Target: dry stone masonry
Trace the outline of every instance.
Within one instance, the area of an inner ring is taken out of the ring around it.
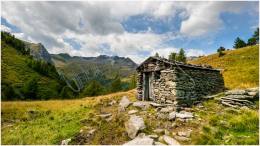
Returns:
[[[140,100],[147,100],[156,102],[162,104],[173,104],[179,106],[187,106],[191,105],[194,101],[198,100],[202,97],[224,91],[224,83],[223,78],[219,70],[213,69],[208,66],[201,66],[195,65],[185,64],[178,62],[172,62],[166,59],[157,57],[150,57],[140,65],[137,69],[138,74],[137,85],[137,98]]]
[[[243,90],[242,89],[238,90],[232,90],[225,92],[225,94],[223,98],[222,96],[219,100],[221,104],[230,107],[237,108],[245,106],[248,107],[255,107],[254,101],[259,100],[259,91],[258,87],[254,88],[250,88]]]

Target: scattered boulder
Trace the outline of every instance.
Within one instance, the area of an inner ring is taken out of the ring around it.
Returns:
[[[139,137],[139,136],[130,141],[122,145],[153,145],[154,140],[151,138],[147,136]]]
[[[139,130],[141,130],[145,129],[145,125],[142,117],[134,115],[131,115],[129,120],[125,123],[126,130],[128,134],[129,137],[133,139],[135,137]]]
[[[166,145],[160,142],[154,142],[154,145]]]
[[[108,118],[113,115],[110,113],[105,113],[107,114],[103,114],[97,115],[100,117],[104,119]]]
[[[193,118],[194,117],[192,113],[184,111],[180,111],[182,112],[176,113],[176,118],[186,119],[191,118]]]
[[[89,135],[93,135],[95,133],[96,129],[93,129],[89,131],[88,132]]]
[[[130,114],[134,114],[138,112],[138,110],[131,110],[127,113]]]
[[[156,139],[158,138],[158,135],[154,134],[150,135],[147,136],[154,139]]]
[[[119,105],[120,107],[120,111],[125,111],[125,107],[126,109],[131,103],[131,102],[128,98],[127,96],[123,96],[121,100],[120,101]]]
[[[150,102],[150,106],[151,105],[154,107],[164,107],[166,105],[159,104],[154,102]]]
[[[156,133],[159,134],[160,134],[164,132],[164,129],[156,129],[152,131]]]
[[[170,106],[163,108],[159,111],[163,113],[168,113],[174,110],[174,107]]]
[[[169,104],[173,104],[173,101],[169,100],[164,101]]]
[[[167,119],[168,117],[168,115],[164,113],[157,113],[157,118],[160,119]]]
[[[166,128],[164,131],[165,136],[166,135],[170,135],[170,133]]]
[[[63,140],[62,139],[61,145],[68,145],[71,140],[70,137],[69,139]]]
[[[190,141],[190,138],[189,138],[182,136],[176,136],[178,135],[174,136],[175,139],[179,141],[184,141],[182,142]]]
[[[111,106],[117,103],[117,101],[116,100],[113,100],[107,104]]]
[[[142,101],[136,101],[138,102],[134,102],[133,105],[135,107],[141,108],[141,109],[145,110],[149,108],[150,104],[148,102]]]
[[[177,135],[180,136],[189,138],[191,135],[192,130],[189,129],[188,131],[181,131],[177,132]]]
[[[170,120],[174,120],[176,117],[176,112],[174,111],[170,113],[168,119]]]
[[[180,143],[174,139],[166,135],[165,136],[164,134],[163,139],[168,145],[180,145]]]

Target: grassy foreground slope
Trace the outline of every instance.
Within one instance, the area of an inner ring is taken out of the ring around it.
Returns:
[[[120,100],[123,95],[129,96],[131,100],[134,100],[135,90],[133,90],[126,92],[121,92],[102,96],[71,100],[60,100],[38,101],[34,101],[28,102],[24,101],[16,102],[1,102],[2,111],[1,124],[2,124],[1,131],[1,143],[4,144],[60,144],[61,140],[66,139],[75,135],[79,131],[82,126],[81,121],[87,119],[91,119],[93,114],[97,112],[99,106],[106,101],[114,99],[115,100]],[[117,130],[115,129],[108,129],[109,131],[112,130]],[[105,129],[110,127],[103,127],[105,131]]]
[[[257,87],[259,83],[259,45],[254,45],[256,46],[250,46],[234,50],[226,51],[225,50],[225,55],[221,57],[220,58],[218,54],[215,54],[199,58],[188,63],[195,64],[208,64],[214,67],[215,68],[223,69],[223,74],[225,85],[228,89],[240,88]]]
[[[124,124],[129,118],[128,112],[131,110],[138,110],[137,115],[143,117],[146,127],[142,132],[147,135],[154,134],[153,130],[158,128],[167,130],[170,136],[174,136],[179,131],[183,131],[192,130],[190,141],[180,142],[182,144],[253,144],[257,145],[259,141],[258,125],[259,121],[258,114],[258,106],[254,109],[249,109],[245,108],[236,110],[231,108],[228,108],[218,104],[217,100],[210,100],[203,103],[203,107],[194,106],[191,110],[195,115],[195,119],[185,122],[179,120],[173,121],[166,119],[158,119],[156,108],[151,107],[146,110],[141,110],[132,106],[128,107],[125,112],[118,112],[118,105],[119,101],[125,94],[132,101],[136,101],[136,91],[132,90],[127,92],[122,92],[96,97],[89,97],[81,99],[67,100],[54,100],[44,101],[22,102],[2,102],[2,116],[1,121],[2,127],[1,132],[2,144],[58,144],[65,139],[72,138],[71,144],[123,144],[130,140],[126,132]],[[97,116],[103,113],[112,113],[112,121],[107,121]],[[92,129],[96,130],[92,137],[88,137],[86,133]],[[109,103],[114,99],[117,103],[110,107]],[[157,135],[162,137],[162,133]]]

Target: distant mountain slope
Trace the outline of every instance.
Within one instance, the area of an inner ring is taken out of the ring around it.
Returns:
[[[27,42],[24,41],[25,45],[26,48],[30,50],[30,55],[32,55],[35,59],[39,60],[43,60],[49,63],[53,64],[52,59],[51,61],[51,56],[44,46],[40,43],[37,44],[33,43]]]
[[[220,57],[216,54],[211,55],[199,58],[195,60],[189,62],[189,63],[196,64],[207,64],[212,66],[215,68],[223,69],[223,73],[225,85],[226,87],[231,89],[236,88],[243,88],[254,87],[258,86],[259,82],[259,45],[254,45],[256,46],[250,46],[234,50],[226,51],[224,56]]]
[[[79,84],[83,83],[82,87],[90,81],[93,80],[97,80],[101,82],[101,83],[105,83],[108,82],[113,79],[118,75],[122,78],[126,78],[135,73],[135,69],[138,65],[129,58],[127,58],[115,56],[112,57],[104,55],[101,55],[97,57],[85,57],[73,56],[73,57],[67,54],[63,53],[61,54],[52,54],[52,59],[54,63],[60,74],[62,74],[68,78],[76,80],[80,83]]]
[[[24,53],[19,50],[21,48],[16,45],[11,44],[19,43],[22,47],[23,41],[22,41],[2,32],[1,35],[2,36],[1,43],[1,74],[2,72],[1,85],[2,85],[1,90],[2,100],[10,100],[17,99],[21,100],[28,99],[41,99],[58,98],[63,85],[55,69],[52,65],[42,62],[35,61],[29,54]],[[37,79],[37,97],[29,97],[24,94],[22,90],[25,85],[33,78]],[[43,70],[39,72],[43,67],[45,72]],[[33,66],[30,66],[29,63],[33,64]],[[41,65],[36,67],[36,64]]]

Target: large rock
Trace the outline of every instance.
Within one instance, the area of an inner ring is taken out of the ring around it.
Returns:
[[[166,145],[160,142],[154,142],[154,145]]]
[[[179,112],[181,113],[176,113],[176,118],[186,119],[189,118],[193,118],[194,117],[192,113],[184,111]]]
[[[72,139],[65,139],[67,140],[62,140],[61,145],[68,145],[71,140]]]
[[[185,137],[189,138],[191,134],[192,130],[189,130],[185,131],[180,131],[176,134],[179,136]]]
[[[100,117],[104,119],[108,118],[113,115],[110,113],[105,113],[107,114],[103,114],[97,115]]]
[[[178,135],[174,136],[175,139],[179,141],[184,141],[182,142],[190,141],[192,139],[182,136],[176,136]]]
[[[176,117],[176,112],[174,111],[170,113],[168,119],[170,120],[174,120]]]
[[[164,129],[156,129],[152,131],[156,133],[159,134],[164,133]]]
[[[140,101],[136,101],[138,102],[134,102],[133,105],[134,106],[140,108],[144,110],[148,109],[150,105],[148,102]]]
[[[244,90],[231,90],[226,92],[225,91],[225,95],[245,95],[246,93],[246,91]]]
[[[154,102],[150,102],[150,106],[151,105],[154,107],[164,107],[166,105],[159,104]]]
[[[163,139],[168,145],[180,145],[179,142],[172,138],[166,135],[165,136],[164,134]]]
[[[164,113],[157,113],[157,117],[158,119],[162,119],[163,120],[168,118],[168,115]]]
[[[154,140],[151,138],[147,136],[143,136],[145,137],[137,137],[130,141],[124,144],[125,145],[153,145]]]
[[[127,108],[131,103],[131,102],[128,98],[127,96],[123,96],[122,99],[121,99],[119,104],[121,112],[122,111],[124,111],[126,107]]]
[[[130,114],[134,114],[138,112],[138,110],[131,110],[127,113]]]
[[[159,111],[163,113],[168,113],[174,110],[174,107],[170,106],[163,108]]]
[[[133,139],[133,137],[134,139],[139,130],[141,130],[145,129],[145,125],[142,117],[134,115],[131,115],[129,120],[125,123],[126,130],[128,134],[129,137]]]

